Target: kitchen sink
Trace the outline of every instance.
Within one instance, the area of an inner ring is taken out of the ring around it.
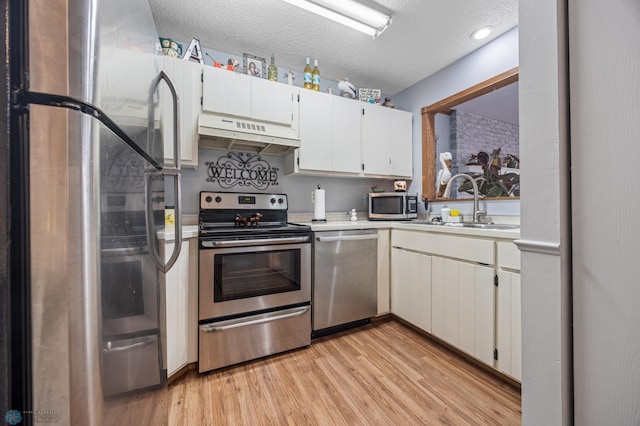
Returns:
[[[482,229],[502,230],[507,229],[519,229],[520,227],[519,225],[509,224],[482,223],[481,223],[445,223],[446,226],[471,228]]]
[[[424,225],[437,226],[458,227],[467,228],[482,229],[495,230],[500,230],[519,229],[521,225],[509,224],[485,223],[480,223],[462,222],[458,223],[448,222],[434,222],[426,220],[415,220],[411,223],[424,224]]]

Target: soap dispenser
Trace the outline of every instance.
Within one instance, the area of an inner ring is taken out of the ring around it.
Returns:
[[[449,222],[450,217],[450,213],[451,209],[446,206],[448,205],[444,204],[444,206],[441,210],[441,217],[443,222]]]
[[[350,213],[351,215],[350,221],[356,221],[358,220],[357,216],[356,209],[352,209]]]

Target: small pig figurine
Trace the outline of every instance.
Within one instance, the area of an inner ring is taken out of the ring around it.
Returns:
[[[250,225],[253,226],[258,227],[260,223],[260,219],[264,216],[260,213],[256,213],[252,215],[250,219]]]
[[[240,216],[240,214],[236,214],[235,219],[235,227],[245,227],[248,225],[249,221],[250,220],[246,217]]]

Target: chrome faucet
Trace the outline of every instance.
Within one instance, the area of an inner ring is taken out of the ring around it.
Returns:
[[[443,194],[444,199],[450,197],[452,183],[456,178],[461,177],[465,178],[471,182],[473,190],[473,223],[480,223],[480,217],[486,215],[486,211],[479,211],[479,192],[477,184],[473,178],[467,174],[461,173],[455,175],[451,177],[447,185]]]

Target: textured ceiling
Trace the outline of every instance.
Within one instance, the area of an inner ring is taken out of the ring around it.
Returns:
[[[322,77],[333,80],[347,76],[355,85],[381,89],[384,94],[393,95],[443,68],[517,25],[517,0],[370,0],[360,0],[393,15],[393,21],[389,28],[376,39],[318,16],[279,0],[150,0],[159,35],[187,42],[194,38],[200,39],[202,47],[240,56],[245,52],[268,59],[273,52],[279,67],[302,71],[306,56],[318,59]],[[470,38],[471,32],[484,25],[493,25],[496,31],[485,40],[475,41]]]

